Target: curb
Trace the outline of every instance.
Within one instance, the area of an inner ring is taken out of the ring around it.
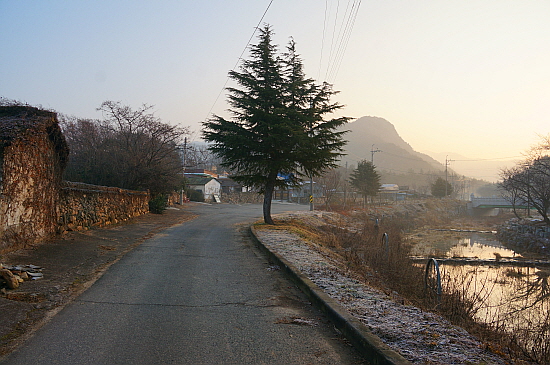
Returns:
[[[335,300],[329,296],[314,283],[289,262],[281,256],[269,250],[256,235],[256,229],[250,225],[250,232],[251,236],[259,248],[268,256],[270,260],[281,268],[310,300],[314,304],[323,312],[362,355],[374,365],[410,365],[411,363],[398,353],[382,342],[380,338],[376,336],[362,323],[358,319],[354,317],[342,306]]]

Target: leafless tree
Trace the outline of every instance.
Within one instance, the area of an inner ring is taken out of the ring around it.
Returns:
[[[550,207],[550,157],[548,153],[550,150],[550,136],[541,138],[541,142],[531,148],[527,156],[526,160],[509,169],[503,169],[500,176],[503,180],[499,185],[504,195],[514,206],[520,203],[525,204],[536,209],[543,219],[546,224],[550,226],[550,220],[548,216]]]
[[[106,101],[97,109],[103,112],[103,120],[88,120],[73,118],[63,118],[62,126],[71,151],[65,179],[137,190],[149,190],[154,194],[170,191],[182,185],[182,163],[178,146],[183,138],[188,133],[187,129],[164,123],[155,116],[151,106],[145,104],[135,110],[118,102]]]
[[[325,207],[330,210],[331,204],[333,204],[334,200],[341,188],[344,182],[342,170],[338,168],[334,168],[329,170],[317,179],[317,182],[321,184],[324,187]]]

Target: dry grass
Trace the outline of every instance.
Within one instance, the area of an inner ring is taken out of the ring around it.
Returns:
[[[372,220],[365,216],[361,220],[363,224],[350,226],[349,222],[332,222],[328,225],[316,224],[298,219],[279,221],[277,225],[270,228],[290,230],[310,242],[320,243],[324,250],[343,257],[346,267],[370,285],[375,286],[403,302],[443,315],[454,324],[466,329],[484,342],[487,349],[499,355],[514,359],[519,362],[526,361],[550,365],[550,314],[545,318],[529,318],[516,323],[514,330],[510,332],[511,324],[506,322],[500,317],[480,319],[486,308],[487,299],[500,280],[505,280],[509,274],[502,278],[479,280],[480,274],[476,269],[459,274],[442,271],[443,292],[439,297],[431,290],[425,290],[425,268],[415,263],[409,258],[412,247],[405,238],[405,232],[411,228],[409,219],[405,223],[401,217],[385,219],[379,227],[375,227]],[[439,225],[445,220],[435,214],[428,214],[428,220],[433,219]],[[383,236],[385,232],[388,237],[387,243]]]

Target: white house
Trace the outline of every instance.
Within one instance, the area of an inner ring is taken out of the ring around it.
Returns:
[[[220,196],[221,190],[221,183],[217,179],[210,176],[186,176],[187,180],[187,184],[189,188],[195,190],[200,191],[203,193],[205,200],[214,200],[214,195]]]

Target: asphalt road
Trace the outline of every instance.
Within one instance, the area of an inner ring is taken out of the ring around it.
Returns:
[[[115,264],[89,289],[59,313],[20,348],[5,359],[0,364],[191,364],[361,364],[363,360],[281,272],[272,266],[246,235],[246,224],[262,216],[260,205],[223,205],[196,205],[190,209],[199,214],[197,218],[161,232],[125,256]],[[301,209],[308,207],[274,203],[272,212]]]

